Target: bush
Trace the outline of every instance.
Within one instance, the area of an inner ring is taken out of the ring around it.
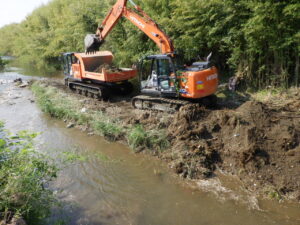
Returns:
[[[23,217],[28,222],[32,224],[39,224],[44,219],[49,216],[51,207],[55,204],[56,201],[51,190],[47,189],[46,186],[52,179],[56,177],[57,169],[53,164],[46,160],[44,156],[34,150],[32,141],[36,134],[25,132],[20,132],[14,136],[8,136],[3,130],[3,124],[1,121],[0,126],[0,179],[0,221],[5,219],[7,223],[13,217]]]
[[[4,68],[7,63],[7,61],[3,60],[0,56],[0,69],[4,69]]]

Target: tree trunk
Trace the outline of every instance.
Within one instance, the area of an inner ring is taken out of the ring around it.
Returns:
[[[295,86],[298,87],[299,85],[299,65],[300,67],[299,62],[299,54],[297,50],[296,54],[295,67]]]

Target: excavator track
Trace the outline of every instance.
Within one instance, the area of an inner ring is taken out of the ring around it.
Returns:
[[[66,85],[72,90],[79,94],[89,97],[101,100],[107,100],[109,97],[110,93],[108,88],[104,86],[95,84],[80,83],[75,81],[66,81]]]
[[[144,95],[140,95],[132,98],[132,106],[137,109],[148,110],[161,111],[173,113],[179,110],[180,108],[181,107],[185,105],[192,104],[192,103],[187,101],[175,99],[171,99],[159,97],[153,97]]]

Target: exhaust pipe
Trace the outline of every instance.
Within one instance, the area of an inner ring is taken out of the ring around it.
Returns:
[[[86,53],[92,53],[98,51],[99,51],[100,46],[102,45],[104,41],[100,39],[98,35],[94,34],[90,34],[86,35],[86,36],[84,40],[85,50]]]

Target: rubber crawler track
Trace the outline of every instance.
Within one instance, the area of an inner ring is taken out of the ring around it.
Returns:
[[[145,110],[162,111],[172,113],[174,113],[179,110],[182,106],[187,105],[196,104],[187,100],[173,99],[166,98],[160,97],[154,97],[143,95],[139,95],[132,98],[131,102],[133,107],[137,109]],[[95,84],[88,84],[70,81],[65,83],[69,88],[79,94],[89,97],[101,100],[107,100],[110,96],[110,92],[108,88],[104,86]]]
[[[68,84],[67,84],[69,88],[79,94],[84,95],[88,97],[95,98],[101,100],[107,100],[109,97],[109,91],[106,87],[99,85],[91,84],[87,84],[75,82],[68,82]]]
[[[137,109],[148,110],[163,111],[173,113],[177,111],[183,106],[188,104],[192,104],[192,103],[187,101],[175,99],[171,99],[158,97],[153,97],[142,95],[141,95],[134,97],[132,100],[132,106]]]

